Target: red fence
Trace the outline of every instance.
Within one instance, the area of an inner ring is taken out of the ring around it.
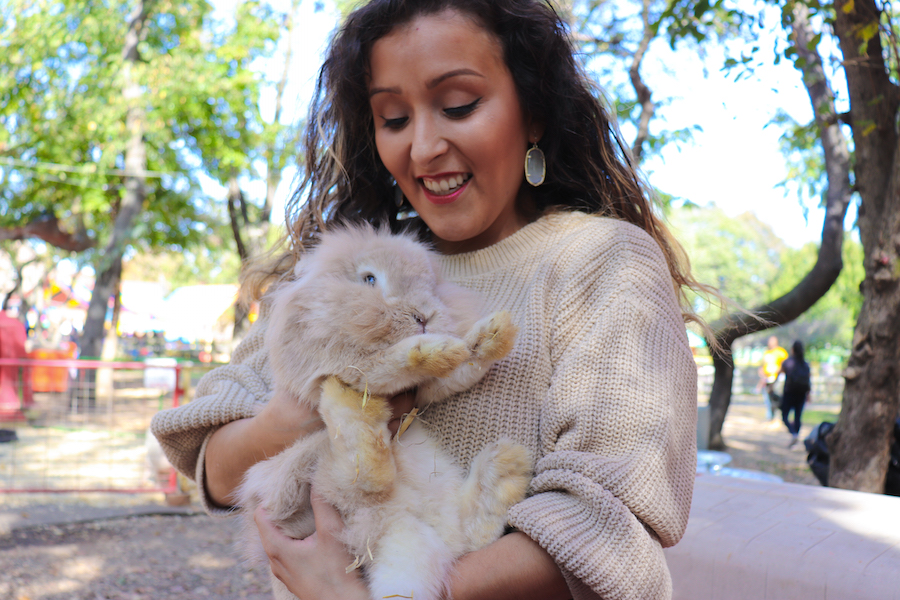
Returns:
[[[172,359],[149,359],[145,362],[110,362],[79,360],[0,359],[0,493],[29,492],[112,492],[135,493],[157,492],[174,493],[177,489],[176,474],[164,457],[156,440],[149,431],[150,418],[159,410],[179,405],[190,392],[192,376],[200,376],[198,370],[192,363],[179,363]]]

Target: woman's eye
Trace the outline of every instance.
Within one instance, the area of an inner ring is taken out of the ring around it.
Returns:
[[[376,280],[375,276],[369,273],[363,275],[363,281],[367,284],[371,286],[373,286],[376,284]]]
[[[452,118],[462,118],[473,112],[480,102],[482,98],[479,98],[469,104],[456,107],[445,108],[443,113]]]
[[[388,129],[399,129],[403,127],[406,123],[408,121],[408,117],[402,117],[389,119],[382,116],[384,122],[382,126]]]

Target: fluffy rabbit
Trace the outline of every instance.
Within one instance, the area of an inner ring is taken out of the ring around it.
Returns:
[[[343,542],[357,558],[351,568],[362,567],[373,599],[396,597],[437,600],[445,590],[453,564],[459,556],[492,542],[503,532],[508,508],[525,497],[532,461],[526,448],[502,439],[481,451],[466,474],[444,453],[417,419],[406,419],[399,434],[392,439],[387,427],[392,411],[385,398],[416,386],[419,408],[471,386],[512,348],[516,329],[506,311],[484,316],[476,295],[443,281],[433,254],[408,235],[391,235],[364,225],[330,231],[297,266],[294,280],[275,290],[267,340],[276,386],[316,405],[327,427],[250,469],[236,495],[245,517],[245,538],[257,560],[265,560],[252,519],[253,510],[262,504],[276,524],[291,537],[304,538],[315,530],[309,505],[309,484],[338,509],[345,521]],[[273,576],[273,587],[278,600],[294,600],[294,596]]]

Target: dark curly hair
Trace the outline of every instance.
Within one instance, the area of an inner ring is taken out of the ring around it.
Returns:
[[[268,275],[278,276],[332,223],[362,220],[399,229],[399,211],[394,201],[393,181],[375,149],[375,128],[368,91],[370,53],[375,42],[420,16],[453,10],[473,20],[498,37],[524,113],[545,127],[540,145],[546,156],[547,170],[545,184],[530,190],[538,213],[554,210],[579,210],[620,219],[641,227],[657,241],[665,255],[677,290],[705,288],[691,278],[684,253],[653,210],[649,194],[596,88],[579,65],[566,26],[550,2],[541,0],[372,0],[350,14],[332,40],[327,57],[320,71],[305,134],[305,176],[287,206],[291,250]],[[256,294],[271,279],[256,278]]]

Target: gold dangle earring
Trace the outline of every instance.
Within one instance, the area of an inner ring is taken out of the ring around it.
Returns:
[[[545,181],[546,169],[546,158],[544,152],[538,147],[535,141],[532,146],[526,153],[524,169],[526,181],[531,185],[535,187],[539,186]]]

